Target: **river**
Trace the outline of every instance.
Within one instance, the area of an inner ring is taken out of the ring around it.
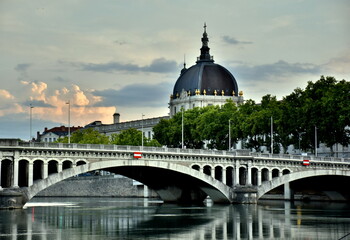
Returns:
[[[220,239],[325,239],[350,239],[350,205],[342,203],[316,203],[272,201],[261,202],[257,205],[221,205],[208,202],[202,206],[194,206],[170,204],[165,204],[157,200],[130,198],[34,198],[21,210],[6,210],[0,211],[0,240],[8,240],[21,239],[26,240],[71,240],[148,239],[189,239],[193,240]]]

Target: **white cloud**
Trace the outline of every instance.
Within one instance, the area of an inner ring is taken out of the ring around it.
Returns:
[[[9,99],[14,99],[14,96],[6,90],[2,89],[0,89],[0,98],[7,99],[11,100]]]

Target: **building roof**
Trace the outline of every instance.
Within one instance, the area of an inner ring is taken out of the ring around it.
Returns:
[[[54,133],[59,136],[64,136],[68,135],[68,127],[64,126],[59,126],[61,127],[56,127],[49,129],[45,128],[45,129],[42,135],[49,133],[49,132]],[[70,127],[70,131],[71,133],[82,128],[83,127],[78,126],[78,127],[71,126],[73,127]]]
[[[206,25],[204,25],[204,31],[202,39],[202,46],[200,50],[201,53],[197,60],[196,64],[187,69],[185,63],[183,68],[181,71],[181,75],[177,80],[174,87],[173,92],[173,99],[178,98],[184,89],[189,95],[195,95],[199,94],[210,95],[238,96],[238,86],[236,80],[232,74],[224,67],[218,64],[215,64],[213,58],[210,54],[210,49],[208,45],[209,40],[206,31]]]

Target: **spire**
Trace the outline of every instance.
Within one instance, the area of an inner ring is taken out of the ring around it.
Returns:
[[[184,54],[184,62],[183,66],[184,66],[182,70],[181,71],[180,75],[181,75],[187,70],[186,65],[186,57]]]
[[[199,58],[197,58],[197,62],[201,61],[205,61],[214,62],[213,58],[211,57],[209,52],[210,48],[208,47],[208,43],[209,41],[208,36],[206,30],[207,26],[205,22],[203,27],[204,29],[203,35],[201,39],[202,43],[202,46],[200,50],[201,54]]]

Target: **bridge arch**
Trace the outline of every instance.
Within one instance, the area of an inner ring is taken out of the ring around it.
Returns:
[[[1,165],[1,173],[0,171],[1,177],[1,183],[0,188],[1,186],[5,188],[12,186],[13,182],[12,176],[13,174],[13,160],[7,158],[3,158],[0,163]]]
[[[58,161],[54,159],[51,159],[47,162],[48,166],[48,175],[56,173],[58,173]]]
[[[63,160],[62,161],[62,170],[68,169],[73,167],[73,161],[69,159],[65,159]]]
[[[110,160],[112,161],[95,162],[77,166],[77,167],[67,169],[55,174],[52,174],[46,178],[35,182],[32,186],[25,189],[25,193],[28,200],[29,200],[42,190],[56,183],[72,176],[91,171],[102,169],[117,169],[118,173],[134,179],[149,185],[148,179],[142,179],[142,175],[145,171],[144,170],[138,175],[134,175],[133,168],[141,167],[144,169],[149,169],[151,168],[158,169],[158,172],[163,171],[172,173],[172,176],[183,177],[188,180],[191,179],[195,184],[191,185],[191,182],[186,182],[189,186],[195,186],[210,197],[215,202],[224,202],[228,203],[232,202],[232,189],[221,182],[206,174],[185,166],[177,164],[158,161],[136,160]],[[164,201],[176,201],[181,197],[181,193],[178,192],[179,188],[177,189],[173,186],[166,188],[150,186],[156,191]],[[157,180],[158,184],[164,182],[164,178],[162,181]]]
[[[271,190],[283,184],[291,182],[297,180],[311,177],[322,176],[343,176],[350,177],[350,173],[349,171],[333,169],[328,170],[314,169],[313,170],[309,170],[300,172],[292,172],[273,179],[271,181],[267,181],[263,182],[261,186],[258,187],[258,193],[257,195],[258,199]]]
[[[200,171],[200,167],[201,168],[199,164],[193,164],[192,163],[191,168],[195,170]]]
[[[27,187],[28,185],[29,166],[29,161],[25,159],[22,159],[18,161],[18,186],[21,187]]]
[[[44,179],[44,161],[41,159],[37,159],[33,160],[33,180],[36,181],[34,180]]]
[[[278,168],[274,168],[270,171],[272,171],[272,178],[276,178],[279,177],[280,169]]]

